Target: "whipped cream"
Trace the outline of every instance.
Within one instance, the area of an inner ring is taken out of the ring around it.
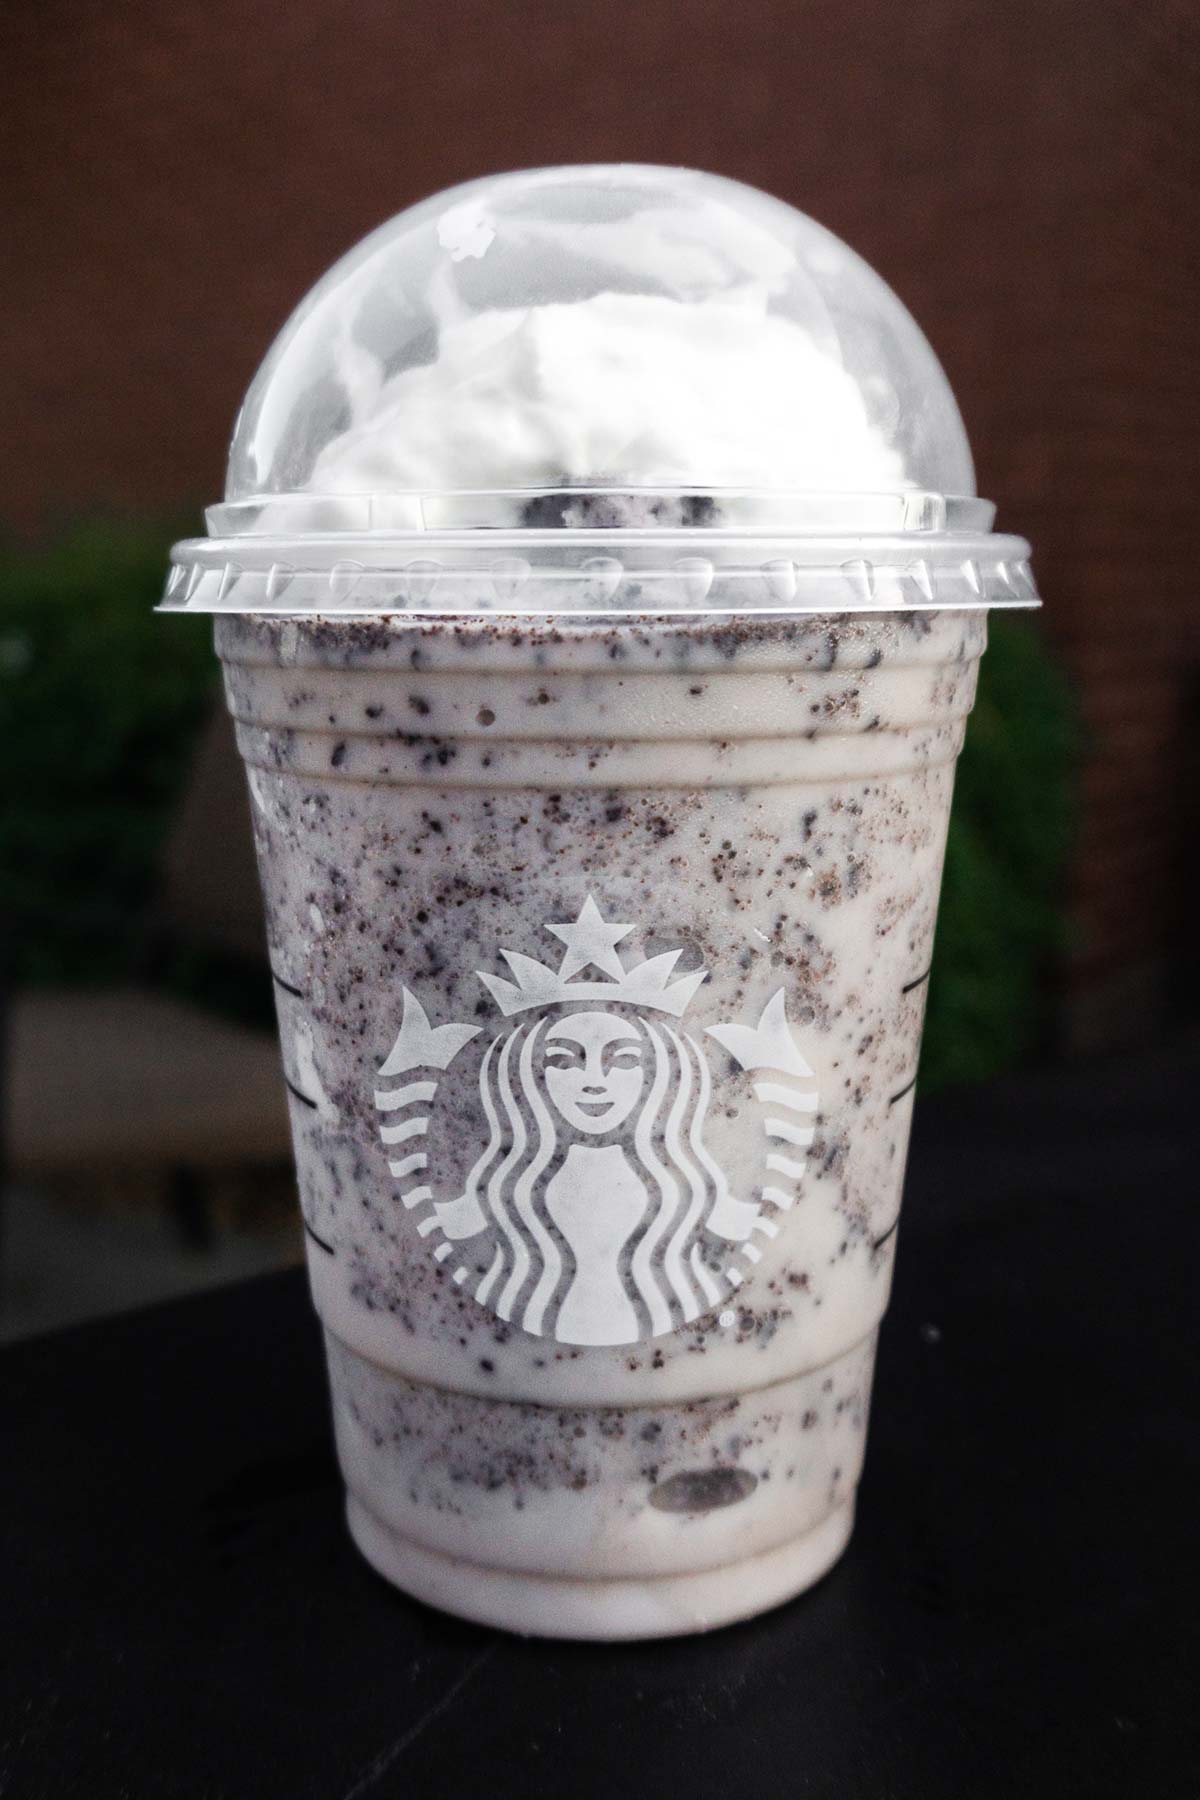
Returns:
[[[312,493],[351,494],[590,485],[681,486],[703,494],[716,486],[873,492],[907,485],[902,459],[869,417],[858,384],[798,323],[768,312],[760,294],[690,305],[668,297],[604,292],[582,301],[486,312],[441,325],[436,360],[385,377],[377,360],[359,345],[340,361],[351,421],[319,454],[306,485]]]

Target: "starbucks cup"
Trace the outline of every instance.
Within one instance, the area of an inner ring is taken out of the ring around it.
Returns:
[[[323,1325],[351,1532],[371,1564],[406,1592],[458,1614],[531,1634],[627,1639],[701,1630],[767,1609],[814,1583],[848,1543],[862,1458],[877,1331],[887,1303],[954,765],[972,703],[988,608],[1036,605],[1024,541],[993,534],[951,393],[929,347],[896,298],[851,251],[794,210],[740,185],[686,171],[620,167],[540,171],[473,183],[402,214],[337,264],[292,317],[252,386],[234,436],[227,502],[209,513],[211,537],[176,546],[165,607],[211,612],[250,792],[314,1301]]]

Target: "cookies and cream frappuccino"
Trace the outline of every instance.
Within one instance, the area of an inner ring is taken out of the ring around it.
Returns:
[[[877,1329],[887,1304],[953,774],[974,692],[989,606],[1034,603],[1023,542],[991,534],[949,388],[913,322],[866,266],[799,214],[745,188],[685,172],[618,168],[500,177],[402,214],[315,289],[270,354],[242,412],[216,538],[178,547],[168,604],[210,610],[248,776],[314,1300],[327,1334],[335,1424],[354,1538],[398,1586],[463,1615],[547,1635],[623,1637],[697,1630],[762,1610],[815,1581],[847,1543],[862,1458]]]

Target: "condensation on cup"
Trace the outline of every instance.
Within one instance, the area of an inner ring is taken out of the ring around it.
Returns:
[[[988,609],[1037,605],[1023,540],[994,534],[950,388],[925,339],[894,295],[849,249],[800,213],[750,188],[688,171],[614,165],[492,177],[426,200],[363,241],[319,283],[286,325],[248,392],[208,537],[176,546],[165,608],[211,612],[250,792],[314,1300],[324,1328],[350,1529],[368,1561],[403,1590],[449,1611],[530,1634],[629,1639],[704,1630],[769,1608],[816,1582],[850,1539],[878,1328],[887,1303],[953,773],[972,702]]]

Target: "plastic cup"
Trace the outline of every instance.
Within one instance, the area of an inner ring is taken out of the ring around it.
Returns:
[[[555,219],[638,184],[656,197],[702,178],[627,169],[523,176],[504,186],[402,217],[319,287],[268,359],[234,442],[233,471],[269,450],[275,480],[221,510],[226,541],[180,546],[168,603],[210,607],[250,789],[314,1302],[326,1332],[335,1427],[354,1540],[387,1579],[446,1610],[527,1633],[620,1639],[701,1630],[764,1610],[818,1580],[848,1543],[862,1459],[877,1331],[887,1303],[955,760],[972,703],[988,605],[1034,604],[1022,541],[993,536],[971,494],[910,485],[895,494],[721,490],[718,482],[549,493],[316,494],[296,481],[295,444],[314,441],[313,343],[344,348],[347,318],[394,317],[398,270],[416,287],[441,265],[425,240],[457,216],[448,244],[528,242],[530,213]],[[787,229],[819,266],[826,235],[763,197],[703,177],[698,240],[724,243],[707,203]],[[900,352],[889,391],[920,388],[931,416],[944,400],[913,322],[867,271],[872,298]],[[843,362],[864,338],[860,264],[841,261],[835,279],[853,326]],[[958,456],[943,419],[928,455]]]

